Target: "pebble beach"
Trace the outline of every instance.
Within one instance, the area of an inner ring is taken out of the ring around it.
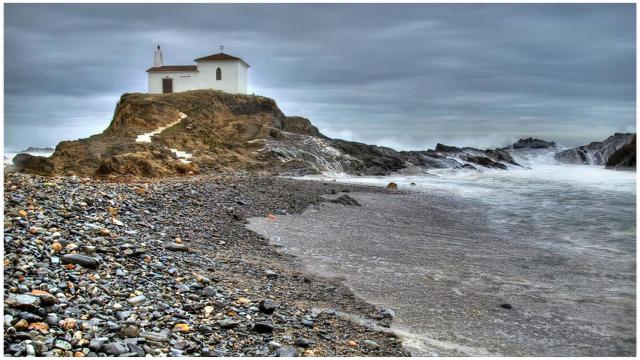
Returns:
[[[274,177],[223,175],[143,181],[106,182],[74,177],[45,177],[5,174],[4,190],[4,356],[337,356],[409,356],[397,337],[387,330],[393,321],[394,312],[369,304],[355,296],[338,280],[305,273],[296,257],[286,254],[263,237],[244,228],[248,217],[264,217],[278,222],[278,216],[299,213],[310,205],[328,200],[322,195],[383,191],[372,187],[303,181]],[[346,200],[342,206],[353,206]]]

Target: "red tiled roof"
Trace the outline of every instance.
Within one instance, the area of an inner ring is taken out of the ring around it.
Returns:
[[[146,70],[148,72],[159,72],[192,71],[198,71],[197,66],[195,65],[166,65],[168,66],[152,67]]]
[[[208,56],[195,59],[194,61],[198,62],[199,61],[233,61],[235,60],[243,62],[245,65],[250,66],[245,61],[240,58],[236,57],[223,53],[219,53],[211,55]]]

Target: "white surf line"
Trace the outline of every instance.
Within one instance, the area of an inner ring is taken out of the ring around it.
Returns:
[[[417,334],[412,331],[407,331],[397,327],[394,323],[391,328],[385,328],[380,326],[375,322],[360,315],[340,311],[335,309],[319,308],[319,310],[332,312],[337,316],[350,320],[366,327],[372,330],[395,335],[400,337],[406,347],[414,349],[422,352],[427,351],[437,351],[439,349],[450,351],[455,351],[464,355],[462,356],[504,356],[499,353],[492,353],[484,348],[467,346],[446,341],[440,341],[426,334]],[[427,355],[418,355],[421,356],[429,356]]]
[[[179,111],[179,119],[165,126],[162,126],[151,132],[136,136],[136,142],[152,142],[151,138],[155,135],[162,133],[165,130],[180,123],[187,115]],[[186,152],[171,148],[168,149],[182,162],[185,163],[191,163],[192,154]]]

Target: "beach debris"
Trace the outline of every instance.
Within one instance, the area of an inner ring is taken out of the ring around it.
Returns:
[[[398,185],[394,182],[389,182],[387,186],[385,187],[388,189],[392,190],[396,190],[398,189]]]

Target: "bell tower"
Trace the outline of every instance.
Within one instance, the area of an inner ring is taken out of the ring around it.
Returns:
[[[163,56],[162,49],[161,51],[159,44],[154,52],[154,67],[159,67],[163,66]]]

